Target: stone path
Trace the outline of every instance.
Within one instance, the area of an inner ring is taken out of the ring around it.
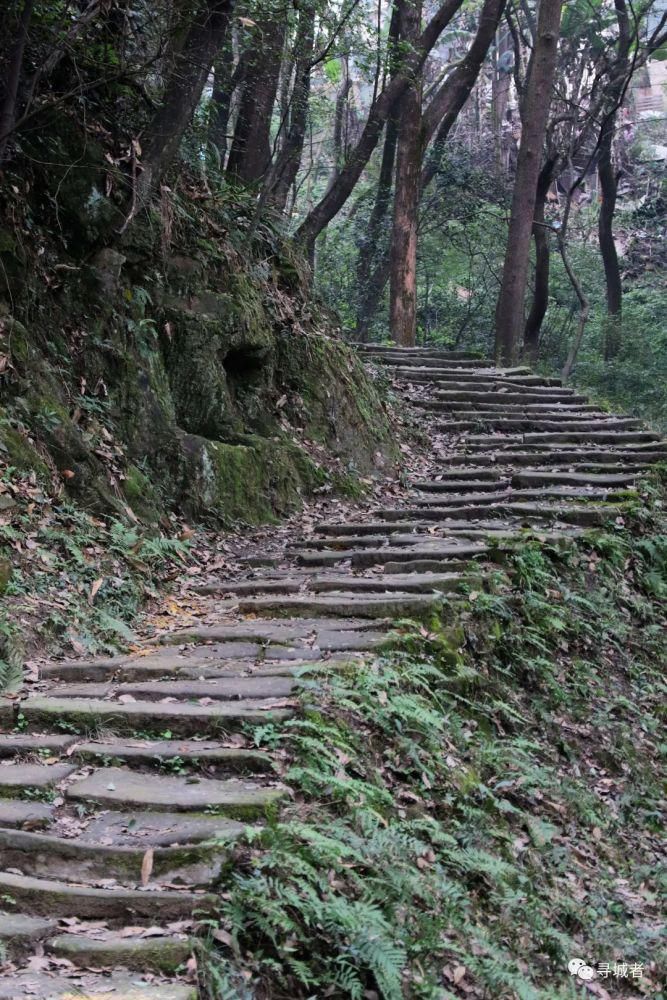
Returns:
[[[196,923],[215,908],[215,889],[231,844],[248,827],[274,815],[289,792],[280,781],[280,758],[252,750],[245,735],[247,724],[281,723],[296,712],[299,675],[372,653],[397,618],[423,617],[438,611],[446,598],[451,615],[461,584],[482,588],[497,578],[503,552],[535,533],[541,539],[562,539],[617,519],[618,504],[634,494],[634,483],[652,463],[667,459],[667,443],[630,417],[615,417],[588,403],[585,397],[525,368],[498,370],[464,354],[361,346],[369,362],[386,366],[432,440],[430,474],[415,480],[395,505],[377,506],[364,518],[317,524],[307,537],[292,537],[279,557],[255,557],[240,580],[215,579],[194,587],[207,610],[204,621],[162,635],[135,654],[96,661],[53,662],[43,665],[38,683],[19,700],[0,700],[0,934],[8,959],[0,983],[0,998],[106,994],[130,1000],[184,1000],[198,995],[186,975]]]

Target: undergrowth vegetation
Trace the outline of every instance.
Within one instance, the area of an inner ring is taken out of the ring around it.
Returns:
[[[379,658],[303,679],[303,715],[281,730],[268,725],[254,732],[257,744],[287,751],[286,779],[296,796],[283,822],[252,834],[234,856],[204,969],[211,998],[254,997],[449,998],[468,997],[556,1000],[594,994],[601,997],[662,997],[659,945],[660,704],[665,692],[663,669],[666,657],[667,536],[656,531],[657,523],[632,522],[556,550],[534,540],[509,558],[515,586],[504,593],[471,593],[458,629],[399,623],[390,647]],[[567,970],[571,958],[581,958],[594,967],[626,963],[626,973],[577,986]]]

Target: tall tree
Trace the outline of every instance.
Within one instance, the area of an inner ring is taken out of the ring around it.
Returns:
[[[227,166],[227,174],[245,184],[255,183],[263,177],[270,165],[272,154],[270,139],[272,115],[276,97],[287,24],[287,10],[283,7],[277,7],[269,12],[253,30],[248,50],[248,63],[245,74],[235,129]]]
[[[417,262],[417,237],[422,149],[421,104],[421,76],[415,76],[409,83],[398,101],[396,111],[398,122],[396,170],[390,270],[390,330],[392,338],[401,346],[409,347],[414,345],[416,340]],[[421,0],[401,0],[401,38],[404,45],[412,48],[418,39],[421,21]]]
[[[462,5],[463,0],[444,0],[421,34],[403,69],[386,85],[371,106],[366,123],[357,142],[350,151],[344,165],[323,197],[310,211],[296,232],[296,238],[307,248],[312,248],[317,237],[340,210],[349,197],[376,147],[388,118],[396,104],[413,79],[418,73],[441,34]]]
[[[551,100],[551,95],[556,66],[562,6],[562,0],[540,0],[536,28],[535,41],[522,109],[522,130],[512,202],[507,245],[500,292],[496,309],[495,354],[497,364],[513,364],[517,357],[524,324],[524,302],[528,273],[530,244],[533,227],[537,186],[542,158],[542,150]]]
[[[185,130],[191,121],[216,57],[223,46],[235,0],[209,0],[197,12],[184,33],[184,40],[174,58],[162,101],[147,129],[143,141],[142,171],[136,182],[133,203],[125,224],[125,228],[140,208],[145,205],[177,152]]]

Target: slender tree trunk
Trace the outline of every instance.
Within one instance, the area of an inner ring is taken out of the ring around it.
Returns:
[[[392,338],[401,346],[410,347],[416,343],[417,256],[418,217],[422,152],[421,77],[412,80],[397,105],[398,127],[394,208],[392,232],[390,276],[390,330]],[[404,44],[413,45],[419,35],[421,16],[421,0],[404,0],[401,16],[401,34]]]
[[[501,287],[496,310],[496,335],[495,354],[497,364],[512,364],[516,362],[524,320],[524,301],[528,274],[529,252],[542,150],[551,99],[551,92],[556,67],[562,0],[540,0],[535,44],[530,75],[526,84],[524,104],[522,110],[522,134],[518,157],[507,244]]]
[[[295,46],[296,59],[294,83],[290,99],[289,118],[289,125],[284,143],[266,178],[265,187],[267,201],[280,211],[284,211],[290,191],[297,177],[302,158],[308,119],[311,84],[311,74],[315,37],[315,5],[306,5],[300,9]]]
[[[192,118],[214,61],[224,42],[235,0],[209,0],[207,7],[191,24],[168,79],[162,103],[149,126],[143,140],[142,172],[137,181],[134,203],[123,228],[124,230],[141,207],[145,205],[176,154],[183,135]]]
[[[477,32],[466,56],[442,84],[429,103],[423,115],[422,125],[423,147],[435,136],[425,163],[421,171],[420,192],[424,191],[435,177],[442,154],[451,130],[472,92],[487,54],[505,7],[505,0],[485,0],[479,19]],[[368,282],[368,295],[364,297],[363,308],[367,324],[375,313],[390,274],[389,249],[385,249],[371,273]]]
[[[271,120],[277,92],[286,30],[286,13],[282,10],[263,21],[254,38],[252,55],[246,74],[227,169],[228,174],[244,184],[251,184],[261,180],[269,167],[272,156],[270,141]]]
[[[228,143],[227,135],[229,124],[231,101],[233,90],[232,78],[233,74],[233,51],[230,38],[227,38],[215,64],[208,138],[210,143],[216,148],[219,159],[220,169],[224,169]]]
[[[383,230],[390,204],[398,133],[397,115],[392,112],[387,122],[379,178],[374,202],[367,228],[361,242],[357,268],[357,286],[359,297],[357,311],[357,338],[363,342],[367,339],[369,326],[374,316],[387,278],[378,281],[384,270],[377,267],[378,262],[388,255],[388,250],[384,250]],[[400,33],[400,3],[394,3],[389,30],[389,61],[391,77],[397,69],[397,58]]]
[[[308,248],[343,206],[354,188],[377,144],[386,122],[396,103],[409,85],[411,79],[419,73],[429,53],[448,24],[462,5],[463,0],[445,0],[422,33],[405,67],[383,90],[371,107],[368,118],[360,137],[347,159],[335,182],[309,213],[295,234],[297,239]]]
[[[613,231],[613,223],[617,198],[618,176],[613,165],[613,138],[617,115],[613,113],[607,117],[603,126],[599,144],[598,174],[600,189],[601,201],[598,225],[598,236],[604,271],[606,290],[607,317],[605,326],[604,349],[605,360],[610,360],[617,354],[620,347],[622,311],[622,285],[620,269]]]
[[[545,224],[545,211],[547,195],[553,179],[556,166],[556,159],[552,157],[545,162],[540,172],[538,181],[534,215],[533,236],[535,251],[535,284],[532,303],[526,322],[524,333],[524,354],[527,361],[534,362],[537,358],[540,331],[548,306],[550,275],[550,234]]]
[[[15,40],[9,56],[7,68],[7,76],[4,86],[3,101],[0,110],[0,165],[5,158],[9,137],[12,131],[16,115],[16,108],[24,54],[35,0],[25,0],[18,26]]]

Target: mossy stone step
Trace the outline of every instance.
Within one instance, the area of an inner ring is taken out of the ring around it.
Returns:
[[[398,548],[390,546],[383,549],[370,550],[361,550],[353,554],[351,560],[353,568],[368,568],[375,565],[385,565],[390,562],[395,564],[417,560],[439,560],[473,558],[488,554],[489,550],[486,546],[476,543],[467,545],[440,543],[434,542],[429,544],[417,544],[413,546],[402,548]]]
[[[184,700],[213,699],[219,701],[241,701],[283,698],[290,697],[296,686],[295,678],[278,676],[264,677],[254,677],[195,680],[125,681],[114,683],[83,682],[79,684],[62,684],[50,689],[49,694],[61,698],[117,699],[126,696],[138,696],[141,700],[154,702],[168,697]],[[0,780],[3,773],[0,768]]]
[[[93,883],[112,878],[120,885],[136,887],[140,884],[142,864],[148,844],[120,845],[97,843],[79,838],[60,837],[56,834],[0,829],[0,853],[5,867],[35,877],[80,882],[84,880]],[[216,829],[216,843],[188,844],[185,840],[177,847],[154,847],[151,878],[170,883],[176,879],[193,887],[207,886],[215,880],[228,859],[228,849],[224,844],[238,837],[247,827],[237,823],[233,830]]]
[[[110,922],[131,919],[147,919],[161,922],[182,919],[191,919],[194,912],[209,912],[216,904],[216,896],[192,891],[155,888],[143,889],[113,888],[103,889],[51,879],[44,879],[2,871],[0,875],[0,893],[4,900],[5,909],[10,913],[14,905],[19,913],[27,912],[39,916],[76,916],[82,919],[100,919]]]
[[[0,796],[10,796],[18,791],[44,791],[52,788],[75,770],[75,766],[63,764],[7,764],[0,766]]]
[[[159,982],[152,976],[149,982],[137,973],[118,971],[99,973],[60,970],[56,979],[48,973],[37,973],[32,970],[20,971],[6,975],[5,981],[0,981],[0,1000],[79,1000],[197,1000],[198,992],[196,987],[181,981]]]
[[[468,465],[473,458],[476,463],[495,465],[498,469],[516,466],[545,466],[547,470],[554,466],[582,465],[592,469],[603,466],[620,466],[622,471],[626,472],[637,467],[646,468],[650,464],[667,460],[667,450],[645,451],[628,451],[621,449],[614,451],[604,451],[592,449],[576,451],[553,449],[548,451],[523,452],[499,451],[491,455],[478,454],[472,455],[453,455],[448,460],[450,465]]]
[[[0,734],[0,758],[12,757],[24,754],[34,754],[43,752],[56,756],[65,751],[69,746],[75,742],[75,737],[70,735],[48,734],[20,734]]]
[[[261,701],[208,705],[138,701],[124,704],[107,702],[99,699],[75,699],[35,696],[21,703],[21,711],[29,725],[43,726],[48,724],[75,727],[81,734],[92,734],[103,728],[116,733],[159,732],[170,730],[174,735],[187,737],[238,730],[246,725],[264,724],[268,721],[283,721],[291,716],[292,711],[288,709],[271,709],[272,699],[264,708]]]
[[[0,946],[4,952],[3,958],[15,959],[21,955],[32,950],[37,942],[41,941],[56,930],[59,921],[55,918],[46,916],[42,917],[19,913],[0,912]]]
[[[176,812],[194,812],[209,809],[233,819],[252,820],[273,814],[279,802],[285,795],[285,790],[273,787],[246,784],[240,781],[203,778],[196,779],[162,775],[144,775],[126,768],[101,768],[88,777],[77,781],[66,789],[65,796],[69,802],[95,803],[107,808],[127,809],[132,808]]]
[[[186,963],[193,950],[193,941],[185,935],[173,936],[123,937],[119,935],[110,934],[101,939],[88,937],[83,934],[62,934],[47,940],[45,949],[46,953],[69,961],[78,966],[98,968],[119,966],[131,970],[170,973],[174,973]]]
[[[274,769],[272,758],[267,754],[253,750],[226,747],[211,741],[179,740],[135,740],[123,741],[107,739],[93,742],[77,743],[71,756],[86,761],[121,761],[132,766],[163,767],[178,761],[189,767],[201,767],[238,773],[272,773]]]
[[[525,470],[512,476],[511,481],[512,487],[536,487],[553,484],[559,484],[573,486],[622,487],[634,483],[637,477],[637,473],[621,473],[599,474],[550,470]]]
[[[453,479],[414,480],[411,484],[412,489],[422,491],[457,493],[461,493],[466,490],[470,490],[476,493],[485,492],[493,492],[510,484],[510,477],[503,479],[494,478],[489,480]]]
[[[213,843],[232,841],[242,835],[248,828],[247,824],[216,815],[184,813],[165,811],[137,810],[126,812],[119,810],[107,810],[91,817],[78,838],[85,844],[112,844],[116,847],[124,846],[144,850],[148,847],[174,847],[179,851],[184,847],[209,841]]]
[[[417,520],[395,522],[390,525],[380,520],[360,522],[323,522],[318,524],[315,530],[317,535],[350,536],[372,535],[391,530],[391,532],[407,532],[419,530],[423,525]]]
[[[400,591],[409,592],[453,592],[464,583],[474,579],[479,583],[479,577],[475,578],[452,572],[453,573],[401,574],[384,574],[365,577],[348,575],[315,577],[311,583],[311,589],[316,592],[323,592],[343,590],[362,592]]]
[[[0,798],[0,828],[44,829],[51,823],[54,811],[54,807],[49,803]]]
[[[539,402],[562,403],[579,405],[588,403],[587,397],[577,394],[570,390],[546,390],[538,392],[528,389],[522,392],[515,389],[511,391],[490,391],[454,390],[442,388],[436,390],[438,401],[453,403],[472,403],[476,402],[485,403],[528,403]]]
[[[377,595],[369,596],[342,592],[334,596],[317,596],[261,598],[242,601],[239,606],[242,613],[267,614],[276,613],[289,615],[295,612],[302,613],[325,614],[336,616],[354,615],[369,618],[391,619],[400,617],[423,616],[439,609],[440,603],[437,598],[425,595],[399,594],[385,595],[380,591]]]

